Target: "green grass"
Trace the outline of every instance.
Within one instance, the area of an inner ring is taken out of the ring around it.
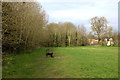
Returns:
[[[54,51],[54,56],[58,58],[47,58],[45,55],[46,48],[42,48],[34,51],[33,52],[22,55],[18,55],[13,57],[12,60],[5,65],[3,65],[3,78],[117,78],[118,76],[118,47],[58,47],[53,49]]]

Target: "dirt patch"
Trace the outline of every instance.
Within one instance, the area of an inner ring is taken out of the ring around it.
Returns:
[[[44,57],[39,57],[38,60],[42,60],[43,58]]]
[[[84,49],[96,49],[94,48],[81,48]]]
[[[93,46],[98,47],[102,45],[86,45],[89,46]]]
[[[56,56],[53,58],[65,58],[65,56]]]

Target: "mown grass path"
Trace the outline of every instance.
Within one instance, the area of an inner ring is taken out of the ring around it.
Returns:
[[[12,61],[8,64],[3,66],[3,77],[21,78],[117,78],[118,76],[118,47],[60,47],[56,48],[50,48],[54,50],[54,58],[47,58],[45,55],[46,48],[42,48],[34,51],[33,52],[22,55],[18,55],[14,57],[13,56],[13,61]],[[14,64],[10,63],[13,62],[14,62]]]

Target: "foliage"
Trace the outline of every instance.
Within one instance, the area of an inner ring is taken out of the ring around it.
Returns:
[[[102,33],[103,35],[104,33],[107,28],[107,24],[108,22],[105,17],[99,17],[101,18],[97,17],[94,17],[90,19],[91,27],[92,31],[96,32],[95,33],[96,36],[97,34],[98,39],[98,43],[100,41]]]
[[[43,32],[42,31],[45,26],[46,22],[47,22],[46,18],[46,14],[45,13],[41,8],[41,7],[38,3],[34,2],[24,2],[26,3],[20,2],[13,2],[15,3],[7,2],[3,2],[2,5],[2,23],[3,27],[2,32],[2,40],[3,40],[2,42],[3,52],[7,52],[11,53],[15,51],[17,51],[19,53],[21,51],[23,51],[27,49],[33,49],[39,46],[41,46],[41,43],[40,45],[42,38],[43,40],[42,34]]]
[[[47,35],[46,34],[47,40],[45,43],[48,43],[48,46],[53,46],[57,47],[64,46],[70,46],[68,47],[73,46],[87,45],[87,39],[86,32],[86,28],[82,25],[77,28],[78,27],[73,24],[69,22],[64,22],[66,23],[57,23],[59,24],[55,23],[51,23],[47,25],[46,29]]]

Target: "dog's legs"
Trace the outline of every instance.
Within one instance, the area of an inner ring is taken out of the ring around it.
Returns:
[[[51,57],[53,58],[54,57],[52,52]]]

